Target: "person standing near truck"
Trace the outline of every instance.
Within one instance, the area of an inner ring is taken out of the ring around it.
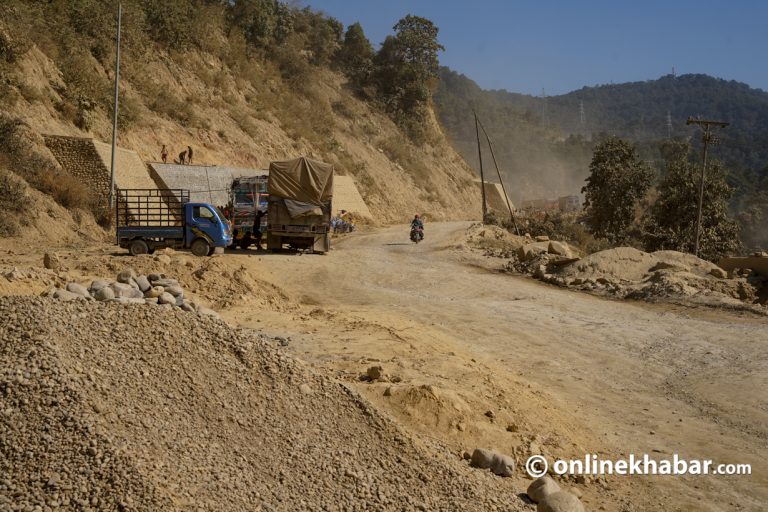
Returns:
[[[252,235],[254,243],[255,242],[257,250],[262,250],[261,241],[262,236],[261,227],[261,223],[262,219],[266,214],[266,210],[257,210],[255,215],[254,222],[252,230]]]
[[[161,153],[161,159],[164,164],[165,164],[167,163],[168,153],[169,155],[167,147],[164,143],[162,146]]]
[[[192,165],[193,153],[191,146],[188,146],[187,151],[187,163],[188,165]]]

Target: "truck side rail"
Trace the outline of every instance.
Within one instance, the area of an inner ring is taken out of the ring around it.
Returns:
[[[184,223],[184,206],[189,200],[189,191],[181,189],[118,189],[116,196],[116,224],[119,228],[138,227],[182,227]]]

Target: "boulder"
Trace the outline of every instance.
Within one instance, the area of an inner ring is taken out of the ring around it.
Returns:
[[[549,242],[537,242],[535,243],[531,243],[520,247],[517,251],[517,255],[518,259],[522,262],[528,261],[532,259],[541,254],[544,254],[548,252]]]
[[[167,265],[171,263],[171,257],[165,254],[159,254],[154,257],[154,260],[162,264]]]
[[[537,512],[585,512],[584,506],[576,496],[570,493],[563,491],[559,491],[545,496],[542,501],[538,502],[537,508]]]
[[[165,278],[164,277],[155,280],[151,280],[153,286],[161,286],[165,288],[175,286],[179,286],[178,280]]]
[[[84,286],[77,283],[68,283],[66,287],[67,291],[80,295],[85,298],[90,300],[92,298],[87,288]]]
[[[161,286],[154,286],[144,293],[144,297],[147,298],[159,298],[165,291],[165,289]]]
[[[115,292],[111,287],[107,286],[102,288],[101,288],[94,292],[94,298],[98,301],[106,301],[111,300],[115,298]]]
[[[158,300],[158,304],[165,304],[176,305],[176,300],[174,296],[166,292],[164,292],[159,296]]]
[[[56,289],[53,294],[53,298],[63,301],[81,300],[85,300],[84,296],[62,289]]]
[[[60,261],[58,256],[54,253],[49,253],[45,252],[43,262],[45,268],[56,271],[60,269],[61,267]]]
[[[98,279],[97,280],[93,280],[89,288],[90,292],[94,293],[106,287],[110,287],[110,281]]]
[[[470,465],[477,468],[484,469],[490,469],[494,474],[505,477],[513,476],[516,463],[514,458],[489,450],[477,448],[472,454]]]
[[[535,237],[536,242],[546,242],[550,240],[548,236],[546,235],[540,235]]]
[[[138,275],[134,280],[134,281],[142,292],[146,292],[152,287],[149,281],[146,276],[142,275]]]
[[[574,257],[574,253],[569,246],[565,243],[560,242],[556,241],[550,241],[548,245],[547,253],[548,253],[566,257],[570,259]]]
[[[560,487],[554,479],[547,475],[545,475],[533,481],[527,489],[526,493],[534,503],[540,503],[546,496],[561,491]]]
[[[117,281],[120,283],[130,284],[133,279],[137,275],[133,269],[126,269],[117,274]]]
[[[183,297],[183,290],[180,286],[176,285],[172,285],[170,286],[166,286],[165,289],[166,292],[169,293],[175,297]]]

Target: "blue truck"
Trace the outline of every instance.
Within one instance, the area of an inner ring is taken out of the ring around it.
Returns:
[[[116,192],[116,232],[117,244],[122,248],[128,249],[131,255],[150,254],[157,249],[169,247],[176,249],[187,248],[196,256],[207,256],[230,245],[232,241],[230,225],[218,208],[208,203],[189,201],[189,191],[178,189],[123,189]]]

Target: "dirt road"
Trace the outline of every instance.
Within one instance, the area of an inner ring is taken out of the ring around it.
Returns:
[[[658,461],[665,458],[712,459],[717,463],[751,463],[752,476],[703,476],[611,477],[578,485],[589,508],[612,510],[764,510],[768,500],[768,327],[765,319],[731,313],[607,300],[488,270],[503,261],[483,258],[460,246],[468,223],[428,224],[426,241],[418,245],[409,243],[405,226],[352,235],[338,242],[327,256],[233,256],[239,265],[258,266],[260,275],[307,306],[291,313],[232,309],[223,315],[239,323],[290,335],[290,349],[306,360],[335,371],[340,378],[351,380],[369,399],[410,427],[458,450],[491,445],[525,460],[532,452],[554,457],[581,457],[590,452],[608,460],[645,452]],[[381,365],[396,384],[361,382],[358,377],[370,365]]]

